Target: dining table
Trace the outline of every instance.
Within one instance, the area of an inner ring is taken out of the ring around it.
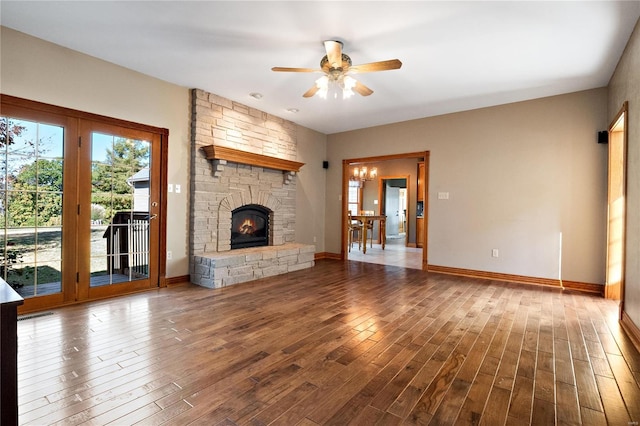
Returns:
[[[386,240],[386,215],[352,215],[350,219],[359,221],[363,224],[362,231],[363,250],[363,254],[366,254],[366,247],[368,228],[369,224],[373,225],[377,220],[379,223],[379,233],[381,242],[381,246],[384,251]]]

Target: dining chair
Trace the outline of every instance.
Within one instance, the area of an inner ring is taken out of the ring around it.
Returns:
[[[358,247],[359,251],[361,248],[362,243],[361,239],[363,226],[361,222],[357,220],[352,219],[352,215],[349,213],[347,218],[348,232],[348,250],[350,253],[354,240],[354,236],[357,235]]]
[[[370,247],[372,248],[374,221],[366,221],[364,222],[367,228],[367,237],[370,242]],[[374,215],[374,211],[366,210],[361,210],[360,213],[364,216],[372,216]],[[366,240],[362,243],[366,244]]]

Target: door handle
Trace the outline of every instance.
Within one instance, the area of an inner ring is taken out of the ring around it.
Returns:
[[[155,219],[157,218],[157,214],[154,214],[150,216],[149,219],[150,220]]]

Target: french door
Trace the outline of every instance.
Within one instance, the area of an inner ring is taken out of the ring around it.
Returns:
[[[0,242],[0,276],[25,298],[24,311],[32,311],[74,302],[99,298],[157,287],[160,281],[161,262],[160,249],[163,232],[161,225],[162,147],[166,134],[112,119],[101,120],[95,116],[74,116],[67,110],[58,113],[40,110],[41,104],[32,103],[36,109],[6,104],[4,95],[0,120],[0,222],[3,226]]]
[[[80,124],[78,183],[78,252],[86,254],[78,257],[78,299],[93,299],[150,287],[158,285],[159,209],[159,169],[153,160],[160,157],[160,136],[152,133],[84,120]]]

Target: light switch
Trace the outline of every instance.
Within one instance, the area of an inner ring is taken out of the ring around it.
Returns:
[[[449,198],[449,192],[438,192],[438,199],[444,200],[448,200]]]
[[[167,190],[169,193],[173,192],[173,184],[170,184],[170,182],[167,186]]]
[[[176,193],[180,193],[181,191],[181,185],[177,184],[175,186],[175,191]]]

